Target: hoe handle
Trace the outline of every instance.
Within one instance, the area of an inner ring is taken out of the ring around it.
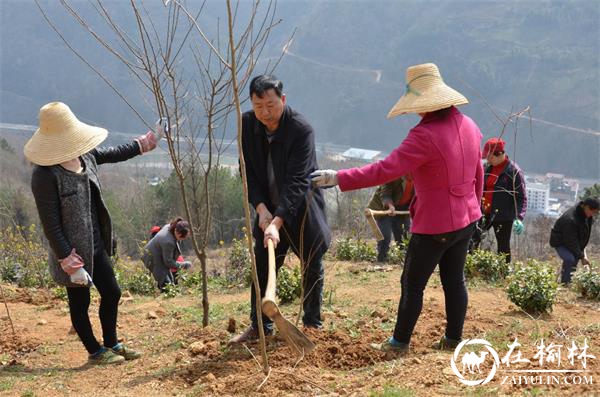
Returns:
[[[275,251],[273,242],[269,238],[268,243],[268,279],[264,299],[269,301],[276,302],[276,268]]]
[[[391,216],[400,215],[409,215],[409,211],[395,211],[392,213],[388,212],[390,211],[380,210],[368,210],[370,211],[372,215],[387,215]]]

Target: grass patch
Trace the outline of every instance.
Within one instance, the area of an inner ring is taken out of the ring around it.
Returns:
[[[466,395],[469,396],[477,397],[481,396],[484,397],[498,395],[498,389],[494,387],[477,386],[476,388],[470,389],[467,391]]]
[[[0,392],[2,391],[6,391],[11,390],[14,384],[14,380],[10,379],[8,379],[0,381]]]
[[[383,391],[372,391],[368,393],[369,397],[411,397],[416,395],[414,390],[408,387],[394,385],[390,384],[383,385]]]

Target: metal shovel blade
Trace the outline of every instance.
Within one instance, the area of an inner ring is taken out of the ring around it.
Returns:
[[[315,347],[314,343],[307,338],[299,329],[282,315],[276,303],[276,269],[274,245],[272,241],[268,239],[268,279],[264,297],[262,300],[262,312],[270,318],[275,324],[280,333],[286,341],[299,355],[308,354],[313,351]]]
[[[263,311],[275,324],[279,332],[283,337],[289,346],[296,350],[297,354],[302,355],[306,355],[312,352],[315,348],[315,344],[301,331],[291,322],[284,317],[280,312],[276,303],[265,298],[264,297],[262,304]]]

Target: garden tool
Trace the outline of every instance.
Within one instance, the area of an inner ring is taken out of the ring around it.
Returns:
[[[365,215],[370,226],[373,234],[377,241],[383,240],[384,238],[373,216],[383,216],[381,215],[389,216],[404,215],[408,215],[410,211],[398,211],[390,212],[386,210],[372,210],[366,207],[365,211]]]
[[[296,351],[299,355],[308,354],[314,350],[315,346],[313,342],[309,339],[293,324],[282,315],[276,303],[276,262],[274,246],[273,242],[269,238],[268,243],[268,280],[264,298],[262,300],[262,310],[275,324],[278,330],[290,347]]]

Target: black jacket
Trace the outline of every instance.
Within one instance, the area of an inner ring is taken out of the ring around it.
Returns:
[[[269,197],[269,186],[267,174],[267,164],[268,142],[264,125],[257,120],[253,111],[245,112],[242,117],[242,144],[248,182],[249,201],[255,209],[262,201],[274,216],[278,216],[284,220],[284,225],[294,241],[298,239],[299,228],[306,212],[305,239],[308,235],[310,241],[305,241],[306,245],[318,241],[328,247],[330,240],[330,232],[325,217],[325,204],[321,189],[312,189],[308,176],[313,171],[318,169],[315,150],[313,129],[303,116],[286,105],[278,129],[271,142],[271,155],[279,199],[277,207],[272,204]],[[255,236],[262,234],[256,218],[253,231]],[[309,203],[309,210],[305,211]]]
[[[499,175],[495,185],[492,200],[492,207],[490,216],[494,221],[503,222],[512,221],[517,218],[523,221],[527,207],[527,202],[525,182],[522,172],[518,166],[509,160],[503,172]],[[485,169],[484,186],[485,190],[485,183],[493,167],[490,165]]]
[[[93,258],[94,254],[93,225],[90,204],[91,184],[100,192],[97,209],[100,232],[108,254],[113,255],[113,246],[112,225],[109,213],[102,198],[101,187],[98,177],[97,165],[124,161],[141,153],[138,143],[134,142],[120,146],[95,149],[81,156],[86,171],[80,174],[65,170],[60,165],[48,166],[34,166],[31,183],[32,190],[43,229],[50,246],[49,265],[51,275],[57,284],[72,287],[81,287],[81,285],[71,283],[69,277],[60,267],[57,260],[67,257],[73,247],[84,260],[86,271],[93,276]]]
[[[576,259],[580,259],[584,257],[583,252],[589,241],[592,226],[594,221],[592,217],[586,217],[581,203],[569,209],[557,219],[551,231],[550,240],[550,245],[555,248],[560,246],[564,246],[572,252]]]

